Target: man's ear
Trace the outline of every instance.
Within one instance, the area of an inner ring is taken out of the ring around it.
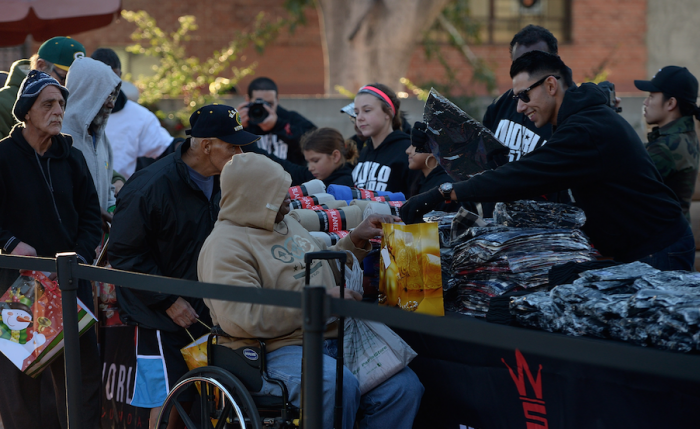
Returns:
[[[557,79],[553,77],[548,77],[545,83],[548,92],[550,96],[555,96],[558,92],[560,89],[559,84]]]
[[[250,102],[250,98],[248,94],[245,95],[245,100],[246,102]]]
[[[208,155],[210,154],[212,145],[212,140],[207,138],[200,141],[200,145],[202,152]]]
[[[36,69],[42,71],[44,71],[47,67],[46,68],[46,63],[43,59],[39,58],[38,57],[36,64]]]
[[[664,107],[668,112],[672,111],[678,107],[678,103],[676,98],[675,97],[671,97],[664,103]]]

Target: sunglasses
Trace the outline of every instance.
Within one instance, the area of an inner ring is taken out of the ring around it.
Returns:
[[[556,79],[560,79],[560,76],[549,75],[542,78],[533,84],[529,87],[521,91],[517,94],[513,94],[513,99],[519,99],[526,103],[530,102],[530,98],[528,94],[531,90],[544,83],[549,77],[553,77]]]
[[[65,85],[66,77],[67,77],[67,73],[63,74],[58,72],[58,69],[54,66],[52,66],[52,71],[54,75],[56,75],[58,81],[61,85]]]

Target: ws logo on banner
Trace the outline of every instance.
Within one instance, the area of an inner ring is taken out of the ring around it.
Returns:
[[[541,374],[543,365],[539,365],[536,378],[534,377],[526,360],[520,351],[516,348],[515,352],[516,362],[516,369],[515,373],[509,364],[502,357],[501,361],[505,364],[509,371],[511,377],[515,384],[522,403],[527,429],[548,429],[548,423],[545,402],[543,396],[542,381]],[[529,393],[525,382],[528,381],[531,388]]]

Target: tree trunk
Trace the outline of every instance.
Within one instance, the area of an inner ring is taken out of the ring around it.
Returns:
[[[399,79],[406,74],[411,58],[423,34],[450,0],[317,0],[322,31],[325,67],[325,94],[339,93],[334,88],[339,85],[351,92],[357,91],[361,86],[375,82],[380,82],[396,90],[399,86]]]

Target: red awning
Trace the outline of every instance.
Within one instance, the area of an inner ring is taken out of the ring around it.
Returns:
[[[43,41],[56,36],[65,36],[98,28],[109,25],[121,8],[121,0],[0,0],[0,46],[12,46],[24,43],[27,35],[31,34],[36,41]]]

